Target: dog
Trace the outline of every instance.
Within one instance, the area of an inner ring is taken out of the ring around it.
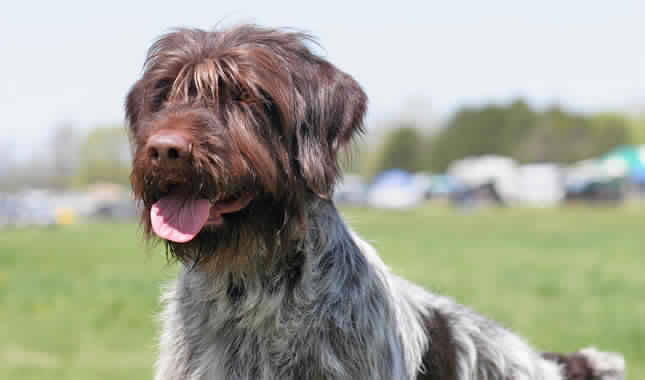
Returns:
[[[217,30],[177,29],[160,37],[149,49],[141,77],[131,88],[126,99],[126,119],[134,153],[131,179],[134,196],[142,203],[142,221],[146,237],[165,242],[168,254],[182,262],[176,282],[165,291],[160,354],[156,369],[156,380],[257,379],[332,379],[339,380],[398,379],[436,380],[509,379],[567,380],[566,355],[558,357],[536,351],[515,334],[449,298],[428,292],[391,273],[374,250],[344,223],[332,200],[334,185],[340,175],[338,156],[362,130],[368,97],[355,80],[312,51],[313,39],[302,32],[249,25],[239,25]],[[623,377],[624,363],[609,360],[617,356],[592,350],[579,352],[593,379],[612,380]]]

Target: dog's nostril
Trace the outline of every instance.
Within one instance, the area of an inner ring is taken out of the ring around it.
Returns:
[[[178,133],[170,131],[163,131],[153,135],[148,139],[148,153],[151,160],[160,165],[170,164],[172,161],[174,165],[181,161],[187,159],[190,154],[190,144],[184,136]]]
[[[151,159],[156,161],[157,160],[159,159],[159,151],[155,148],[154,147],[149,150],[149,155]]]

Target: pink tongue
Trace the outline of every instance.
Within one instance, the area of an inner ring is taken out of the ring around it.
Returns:
[[[205,199],[193,200],[187,200],[169,196],[161,199],[153,205],[150,212],[152,228],[157,235],[161,238],[175,242],[182,243],[192,240],[199,232],[208,220],[211,207],[209,200]]]

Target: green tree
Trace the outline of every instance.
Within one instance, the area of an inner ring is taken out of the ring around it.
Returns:
[[[645,115],[641,115],[632,119],[629,124],[630,132],[632,139],[635,144],[645,144]]]
[[[105,182],[127,184],[130,170],[130,149],[126,132],[122,126],[98,127],[90,131],[81,147],[81,162],[77,184],[82,185]]]
[[[390,169],[396,168],[411,171],[416,171],[424,169],[422,163],[424,151],[424,139],[418,129],[409,124],[404,124],[390,131],[385,137],[378,162],[375,171],[379,172]]]
[[[455,160],[474,155],[495,154],[513,156],[518,142],[525,138],[536,125],[536,114],[525,101],[520,99],[507,106],[489,105],[479,108],[466,107],[458,111],[455,115],[432,141],[431,148],[432,152],[430,167],[434,170],[443,171]]]
[[[628,120],[622,114],[608,113],[595,114],[591,118],[591,129],[590,133],[594,143],[592,151],[593,156],[606,153],[621,145],[634,143],[634,137]]]
[[[435,170],[444,170],[455,160],[474,155],[493,154],[506,155],[523,163],[538,162],[553,162],[568,163],[601,155],[620,145],[631,143],[630,131],[627,121],[621,115],[609,114],[587,115],[570,113],[558,106],[553,106],[542,112],[535,112],[524,100],[518,100],[506,106],[490,105],[479,108],[464,108],[458,111],[443,130],[432,140],[431,168]]]
[[[70,185],[78,171],[79,165],[80,142],[82,138],[82,134],[74,124],[70,122],[63,122],[56,125],[50,140],[51,160],[52,169],[50,173],[51,178],[50,185],[56,187],[66,187]]]

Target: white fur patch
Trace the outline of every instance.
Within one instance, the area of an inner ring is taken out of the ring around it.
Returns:
[[[601,380],[625,380],[625,362],[623,356],[617,353],[609,352],[603,352],[598,350],[594,347],[589,347],[579,351],[579,353],[586,357],[596,377]]]

